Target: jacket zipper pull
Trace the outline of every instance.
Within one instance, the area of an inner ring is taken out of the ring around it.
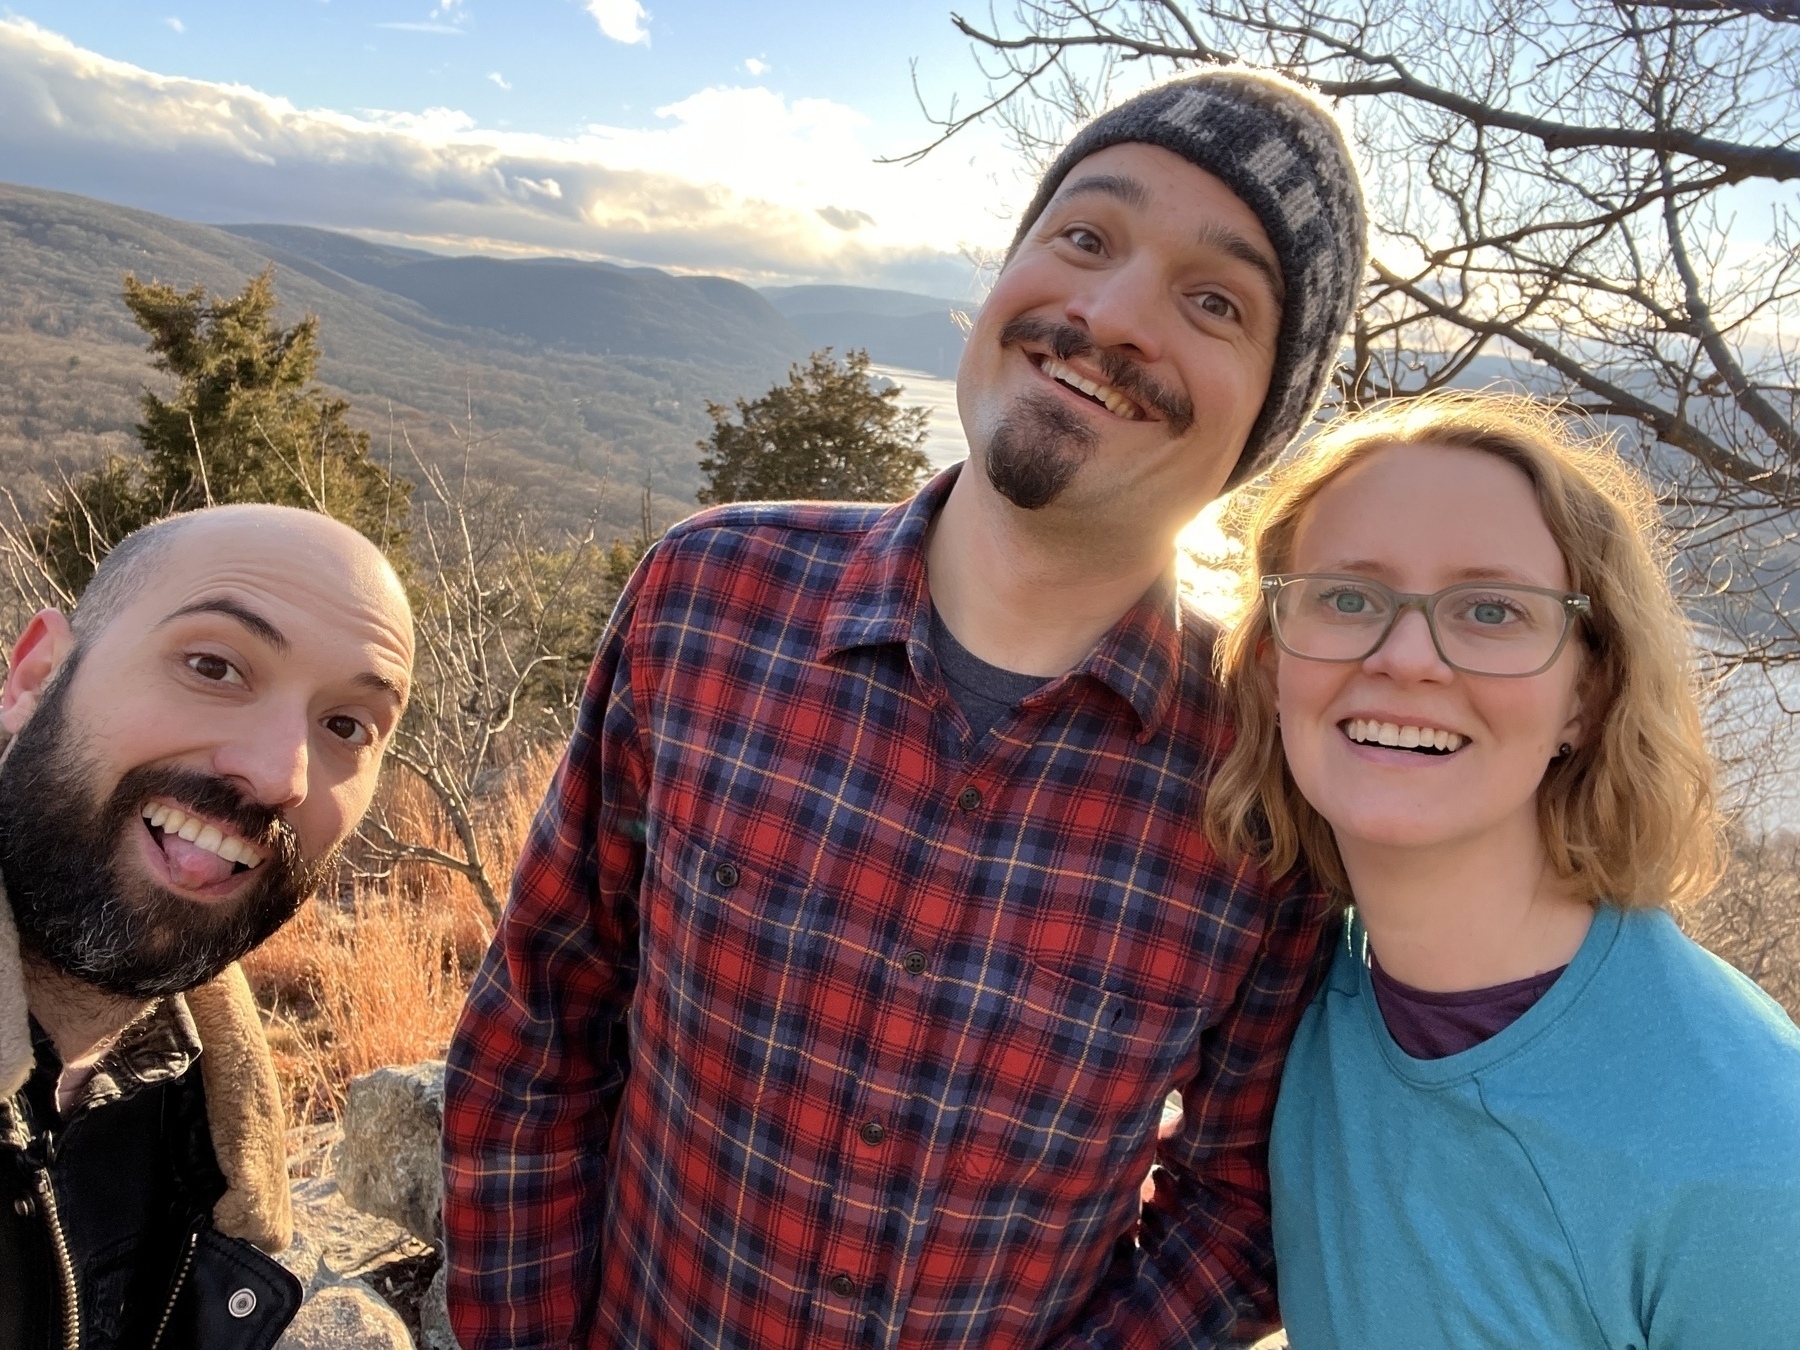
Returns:
[[[23,1155],[32,1175],[32,1184],[39,1210],[47,1227],[56,1264],[63,1316],[61,1344],[63,1350],[80,1350],[82,1338],[79,1294],[71,1252],[61,1221],[54,1188],[49,1169],[56,1156],[56,1141],[52,1132],[47,1130],[31,1140]]]

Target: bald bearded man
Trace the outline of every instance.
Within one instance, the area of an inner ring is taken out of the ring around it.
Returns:
[[[72,613],[39,612],[15,644],[0,701],[0,724],[12,737],[0,759],[0,1268],[0,1346],[267,1349],[299,1307],[300,1285],[268,1256],[291,1238],[279,1103],[263,1035],[236,960],[273,934],[315,889],[372,798],[382,755],[406,704],[414,648],[405,590],[381,554],[355,531],[316,513],[266,506],[226,506],[172,518],[131,535],[110,553]]]

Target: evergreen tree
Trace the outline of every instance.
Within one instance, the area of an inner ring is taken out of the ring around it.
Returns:
[[[850,351],[840,365],[827,348],[791,368],[789,379],[754,401],[737,400],[734,408],[708,402],[708,411],[715,424],[709,439],[696,443],[707,454],[698,465],[709,481],[696,496],[703,505],[745,500],[811,499],[880,502],[899,500],[914,491],[931,466],[921,447],[926,438],[927,409],[899,406],[899,387],[877,388],[870,375],[867,351]]]
[[[142,396],[141,455],[115,458],[73,480],[58,493],[36,541],[52,575],[72,596],[79,593],[108,549],[131,530],[172,513],[214,504],[264,502],[320,511],[347,523],[392,553],[404,542],[411,484],[390,474],[369,456],[368,435],[347,425],[348,402],[328,396],[314,383],[319,358],[317,317],[310,315],[286,329],[276,323],[272,267],[250,281],[236,297],[211,302],[200,286],[181,294],[168,285],[125,278],[123,299],[148,337],[157,368],[175,375],[178,387],[168,400],[147,389]]]

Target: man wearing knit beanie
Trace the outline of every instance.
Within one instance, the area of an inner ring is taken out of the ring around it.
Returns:
[[[1240,1345],[1275,1324],[1266,1147],[1280,1067],[1337,922],[1330,895],[1217,858],[1200,829],[1206,783],[1231,738],[1210,673],[1209,625],[1177,595],[1174,538],[1208,501],[1276,456],[1311,416],[1347,325],[1362,269],[1364,222],[1356,175],[1332,115],[1296,84],[1224,68],[1149,90],[1084,127],[1043,179],[968,342],[957,385],[971,457],[893,508],[811,503],[735,504],[674,527],[639,567],[601,644],[570,750],[537,823],[449,1056],[444,1127],[447,1276],[452,1321],[464,1350],[577,1343],[592,1347],[1163,1347]],[[1164,1099],[1176,1091],[1183,1119],[1159,1131]]]

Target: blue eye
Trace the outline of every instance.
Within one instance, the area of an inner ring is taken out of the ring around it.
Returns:
[[[1509,611],[1502,605],[1490,602],[1475,604],[1471,610],[1471,616],[1477,623],[1487,625],[1497,625],[1504,624],[1509,616]]]
[[[1356,592],[1342,591],[1330,597],[1333,609],[1337,612],[1347,614],[1359,614],[1367,609],[1367,597]]]

